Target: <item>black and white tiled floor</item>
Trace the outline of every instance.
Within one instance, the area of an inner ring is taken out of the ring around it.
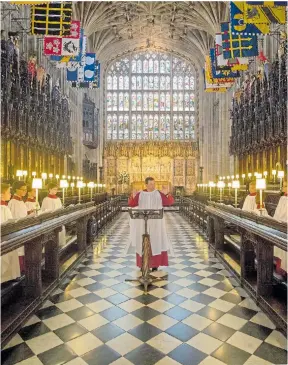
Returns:
[[[163,269],[169,274],[168,279],[157,282],[149,289],[149,295],[143,295],[142,288],[135,283],[124,282],[137,274],[134,253],[124,254],[124,250],[129,234],[128,214],[124,213],[114,223],[97,241],[94,248],[70,277],[29,321],[10,342],[2,352],[2,365],[110,365],[180,365],[259,365],[286,364],[286,338],[276,330],[273,324],[229,274],[208,249],[206,241],[202,238],[197,229],[192,227],[177,213],[165,214],[170,238],[174,247],[175,257],[170,257],[170,266]],[[102,247],[101,253],[96,247],[99,242]]]

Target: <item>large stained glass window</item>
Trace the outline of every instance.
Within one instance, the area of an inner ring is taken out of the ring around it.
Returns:
[[[169,54],[157,52],[145,52],[132,54],[128,57],[118,60],[110,66],[107,73],[106,86],[106,134],[107,140],[193,140],[195,136],[195,83],[193,66],[184,60]]]

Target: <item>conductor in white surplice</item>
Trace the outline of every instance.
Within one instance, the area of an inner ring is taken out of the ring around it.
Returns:
[[[148,233],[150,237],[152,255],[150,258],[149,267],[155,271],[160,266],[168,266],[168,250],[170,246],[166,230],[165,220],[163,219],[148,220]],[[155,180],[151,177],[147,177],[145,180],[146,189],[136,194],[134,194],[130,197],[128,202],[129,206],[133,208],[137,207],[140,209],[162,209],[163,207],[170,206],[174,203],[174,198],[168,191],[164,190],[161,192],[155,189]],[[136,219],[130,226],[130,235],[133,246],[136,246],[136,265],[141,268],[142,264],[142,236],[145,232],[144,220],[140,219]]]

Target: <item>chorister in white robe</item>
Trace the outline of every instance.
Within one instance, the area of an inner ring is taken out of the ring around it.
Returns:
[[[48,196],[44,198],[42,204],[41,208],[41,212],[50,211],[54,211],[62,208],[62,203],[59,197],[53,196],[48,195]],[[61,247],[65,246],[66,242],[66,233],[65,226],[62,226],[62,230],[63,231],[59,232],[59,246]]]
[[[274,219],[275,219],[282,222],[287,222],[288,218],[288,197],[286,196],[282,196],[279,201],[276,209],[274,215]],[[274,246],[274,256],[275,256],[281,259],[281,268],[285,271],[287,272],[287,252],[279,248]]]
[[[28,212],[24,201],[19,197],[14,195],[10,201],[9,200],[8,206],[12,214],[13,219],[19,219],[27,217]],[[24,256],[24,247],[20,247],[18,250],[18,255],[20,256]]]
[[[15,250],[5,255],[1,256],[1,283],[16,279],[16,278],[20,277],[20,268],[18,254],[17,250]],[[7,204],[1,203],[1,224],[9,220],[13,219],[10,209],[5,205]]]
[[[150,237],[152,256],[150,263],[150,267],[168,266],[168,249],[173,255],[173,250],[167,234],[164,216],[163,219],[154,219],[148,220],[147,229]],[[130,238],[132,245],[136,245],[136,252],[137,266],[141,267],[142,253],[142,236],[145,232],[145,223],[143,219],[135,219],[130,221]],[[152,192],[143,191],[139,194],[138,209],[162,209],[163,207],[161,194],[157,189]]]
[[[262,209],[262,213],[261,215],[260,210],[257,206],[256,198],[256,194],[249,194],[245,199],[242,209],[242,210],[259,215],[268,216],[267,210],[264,208]]]
[[[32,211],[36,211],[36,201],[37,200],[31,199],[28,198],[25,203],[25,204],[27,208],[28,213]]]

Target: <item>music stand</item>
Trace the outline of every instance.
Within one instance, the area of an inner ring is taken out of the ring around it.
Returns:
[[[132,219],[144,219],[145,225],[145,232],[142,236],[142,259],[141,276],[137,279],[127,279],[124,281],[138,282],[144,286],[144,293],[147,294],[148,286],[157,281],[161,281],[168,276],[166,275],[160,278],[156,278],[151,276],[149,270],[149,266],[150,258],[152,255],[150,236],[147,229],[148,219],[163,219],[163,214],[164,210],[163,209],[128,209],[129,214]]]

